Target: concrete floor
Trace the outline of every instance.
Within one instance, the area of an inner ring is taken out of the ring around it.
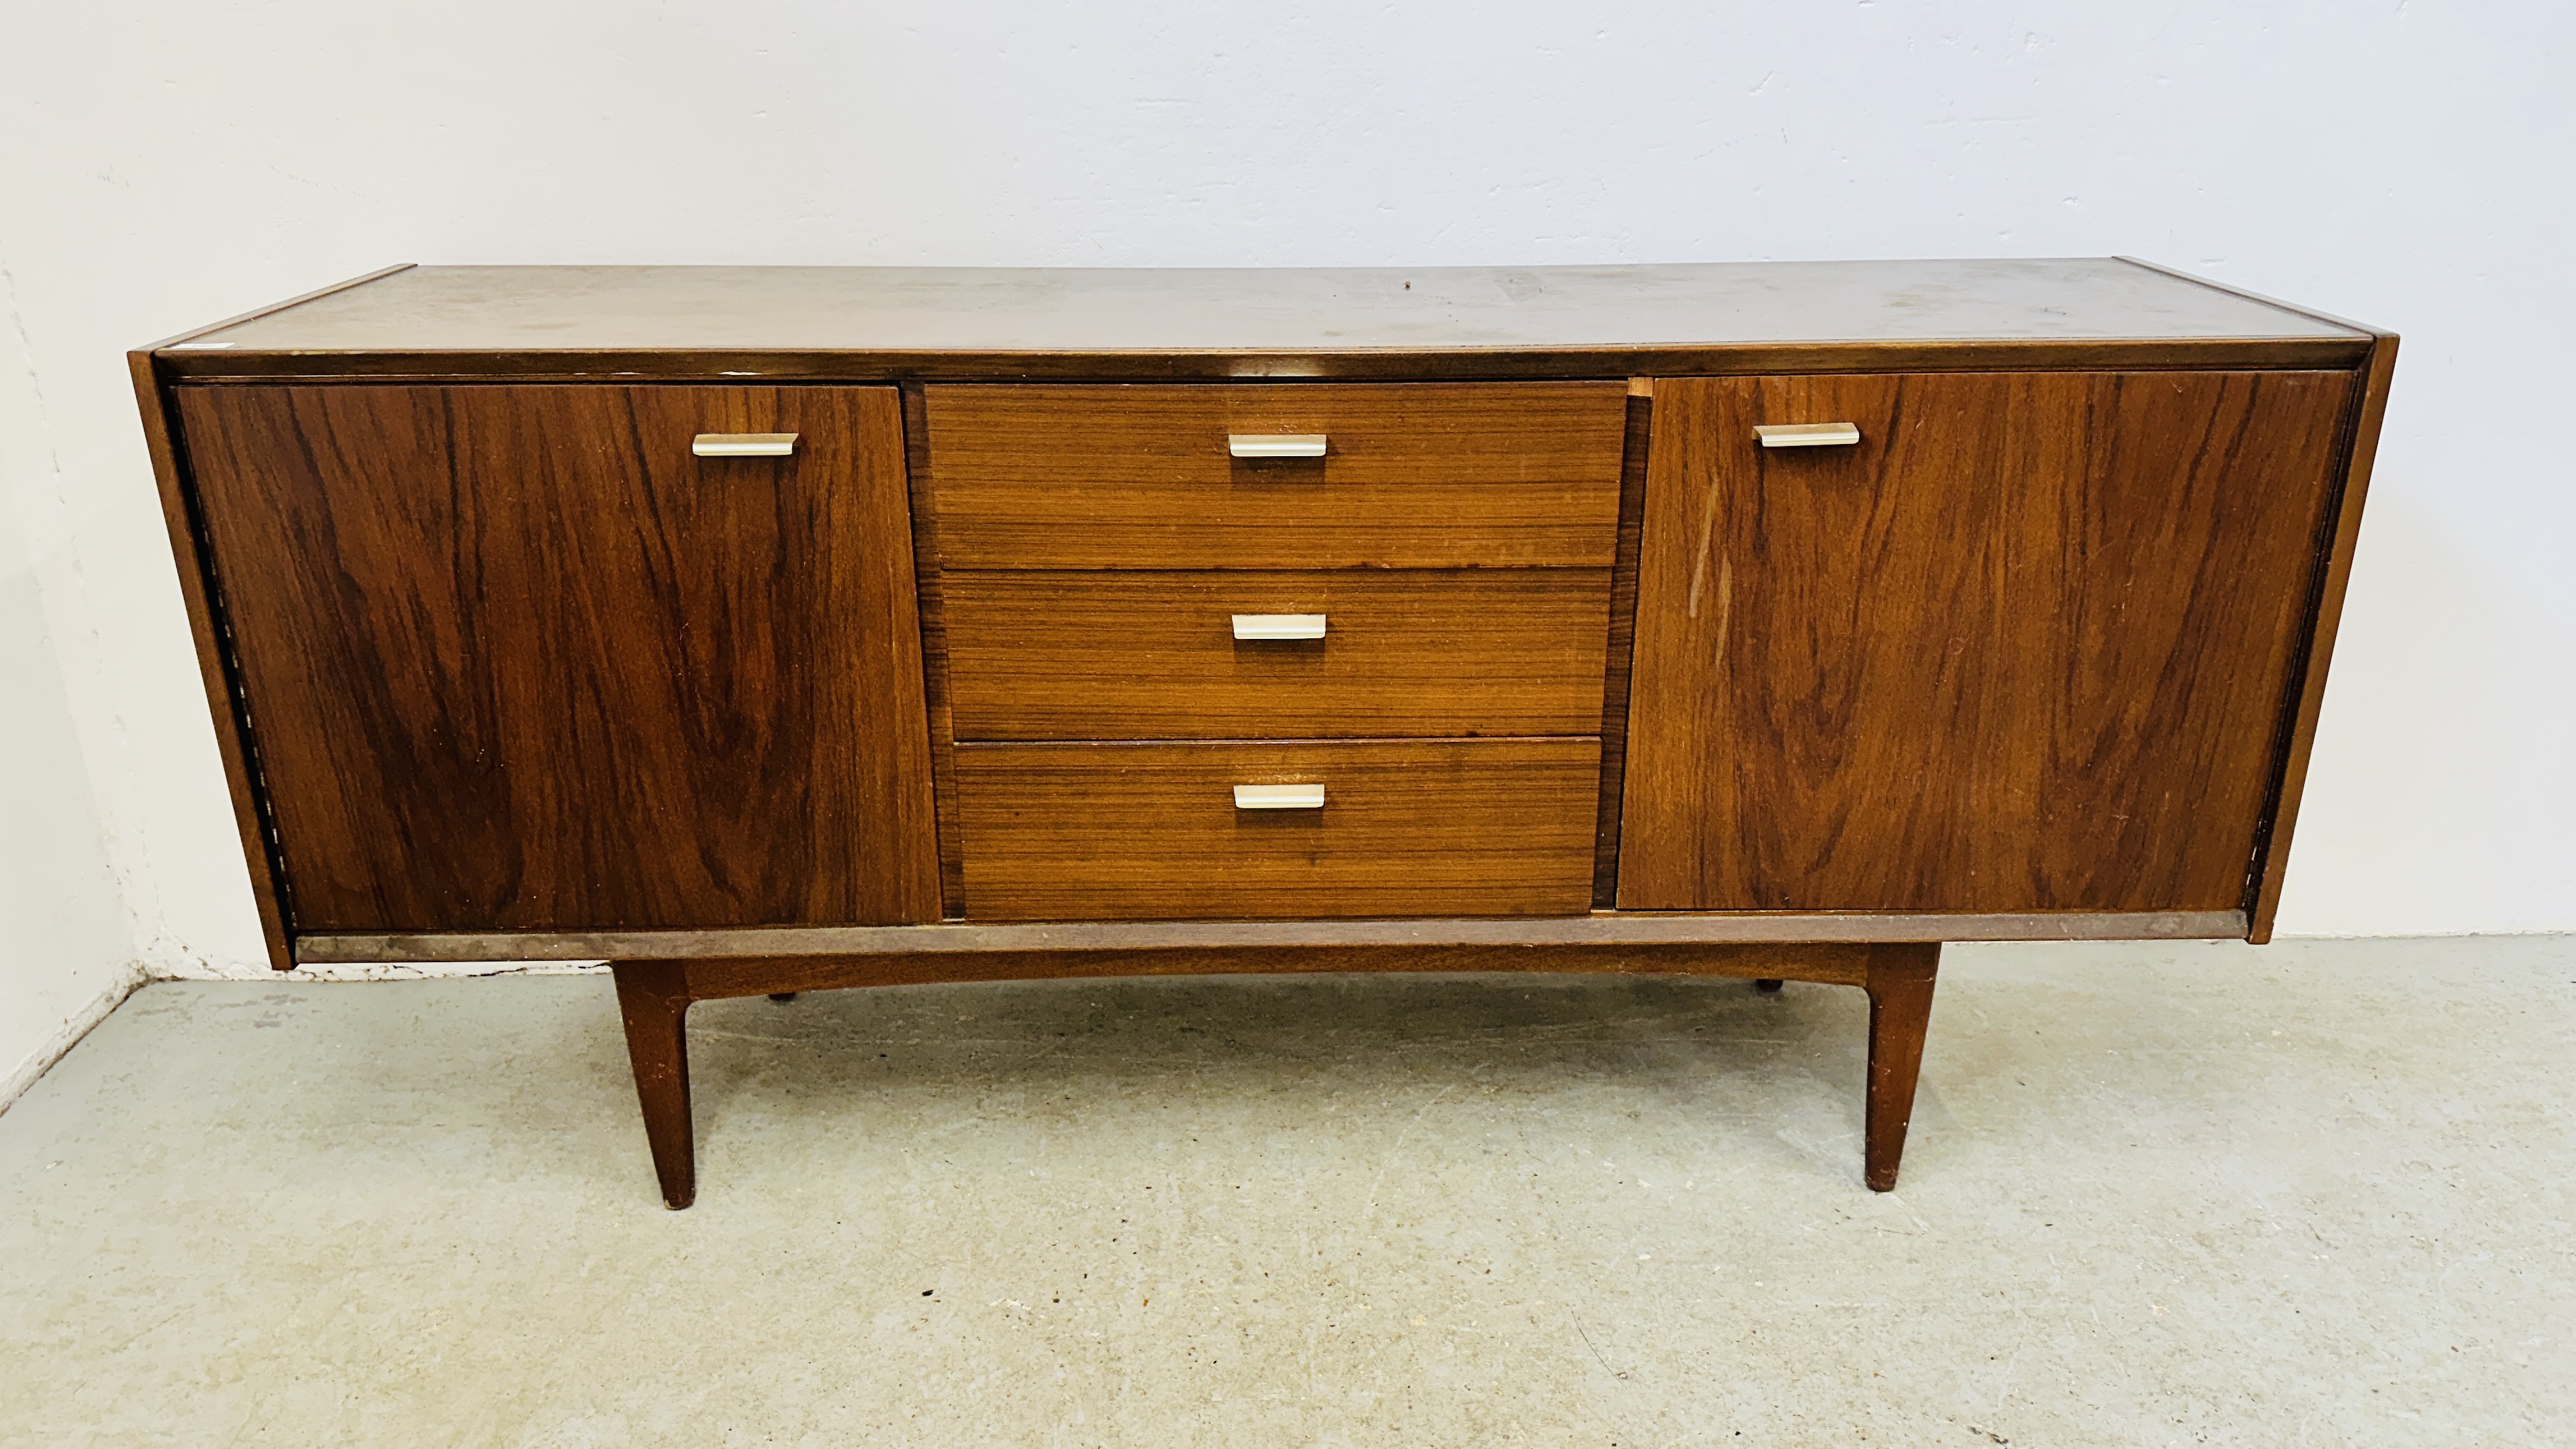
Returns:
[[[703,1194],[686,1214],[658,1206],[604,977],[153,986],[134,997],[0,1119],[0,1445],[821,1445],[2576,1444],[2576,939],[2493,938],[2243,946],[1954,948],[1946,964],[1901,1191],[1876,1197],[1857,1181],[1864,998],[1853,989],[1637,979],[1283,978],[923,988],[706,1004],[693,1014]]]

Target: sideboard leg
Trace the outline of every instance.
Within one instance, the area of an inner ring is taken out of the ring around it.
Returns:
[[[1884,1192],[1895,1188],[1915,1097],[1941,947],[1938,943],[1907,943],[1872,946],[1868,962],[1866,990],[1871,1003],[1866,1104],[1865,1181],[1870,1190]]]
[[[1763,978],[1756,980],[1754,984],[1757,991],[1764,993],[1777,993],[1783,991],[1785,984],[1785,979],[1777,978]]]
[[[673,1210],[689,1208],[695,1196],[694,1145],[684,1019],[692,999],[686,993],[685,967],[680,963],[663,961],[611,962],[648,1139],[665,1204]]]

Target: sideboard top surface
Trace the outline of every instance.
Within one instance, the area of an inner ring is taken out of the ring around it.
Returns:
[[[2347,365],[2370,345],[2362,329],[2125,260],[2105,259],[1791,262],[1610,266],[1321,269],[1080,269],[635,266],[408,267],[191,335],[161,349],[170,373],[195,378],[473,373],[648,376],[797,375],[1212,377],[1517,374],[1891,365]]]

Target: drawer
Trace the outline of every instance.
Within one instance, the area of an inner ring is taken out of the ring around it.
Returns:
[[[1582,914],[1590,907],[1600,747],[1594,739],[1338,743],[962,744],[955,759],[967,917],[976,920],[1282,918]],[[1321,808],[1241,808],[1234,787],[1320,786]]]
[[[941,564],[947,568],[1286,568],[1610,565],[1614,550],[1627,402],[1625,382],[1479,384],[1114,386],[930,386],[924,395]],[[1318,457],[1235,457],[1230,438],[1321,438]]]
[[[1292,738],[1596,734],[1602,717],[1610,574],[1592,569],[1428,571],[968,572],[944,577],[952,708],[959,739]]]

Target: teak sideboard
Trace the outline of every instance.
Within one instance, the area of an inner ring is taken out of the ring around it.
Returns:
[[[1853,984],[1871,998],[1864,1180],[1895,1184],[1943,941],[2270,936],[2397,338],[2127,259],[1384,270],[398,267],[137,351],[130,360],[272,962],[609,959],[663,1195],[676,1209],[696,1191],[683,1018],[693,1000],[878,984],[1150,973],[1411,970],[1663,972]]]

